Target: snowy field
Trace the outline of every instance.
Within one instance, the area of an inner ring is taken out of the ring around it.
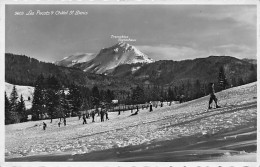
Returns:
[[[161,161],[165,162],[170,161],[174,162],[183,161],[256,161],[256,148],[257,142],[256,138],[257,134],[256,128],[257,120],[257,89],[256,82],[246,85],[226,90],[216,94],[222,108],[207,111],[209,97],[208,96],[185,103],[168,106],[166,104],[162,107],[154,108],[154,112],[150,112],[146,109],[141,109],[138,115],[132,116],[130,111],[121,112],[121,116],[116,113],[109,113],[109,120],[104,122],[100,122],[100,117],[96,117],[96,122],[92,123],[91,119],[87,119],[87,124],[82,126],[82,121],[75,117],[67,119],[67,126],[58,127],[58,121],[57,119],[50,123],[50,120],[45,120],[48,128],[44,131],[42,128],[42,121],[29,122],[5,126],[5,157],[6,161]]]

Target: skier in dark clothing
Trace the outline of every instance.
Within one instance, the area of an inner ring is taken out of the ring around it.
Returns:
[[[211,104],[213,101],[213,99],[216,105],[216,108],[220,108],[220,107],[217,103],[218,99],[216,97],[214,93],[215,93],[214,87],[214,83],[210,83],[209,86],[209,93],[210,97],[208,109],[211,109],[211,107],[212,109]]]
[[[65,127],[66,125],[66,118],[65,116],[63,121],[64,125]]]
[[[101,118],[101,122],[104,122],[104,110],[102,108],[100,112]]]
[[[84,113],[83,115],[83,125],[86,124],[87,124],[86,117]]]
[[[107,109],[105,113],[106,117],[106,120],[109,120],[108,115],[108,111]]]
[[[95,116],[95,112],[94,109],[91,113],[92,118],[92,122],[96,122],[94,120]]]
[[[138,105],[136,107],[137,111],[136,112],[140,111],[139,110]]]
[[[43,130],[45,130],[47,126],[47,125],[44,121],[43,123]]]
[[[61,123],[62,122],[58,122],[58,127],[60,127]]]
[[[150,103],[150,112],[153,111],[152,106],[153,108],[151,101]]]

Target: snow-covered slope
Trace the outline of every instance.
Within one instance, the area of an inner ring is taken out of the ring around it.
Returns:
[[[96,54],[92,53],[85,53],[83,54],[78,54],[69,56],[64,58],[60,61],[56,61],[55,64],[58,65],[67,67],[71,67],[76,64],[90,61],[91,60],[94,58],[95,58]]]
[[[26,109],[28,109],[32,107],[32,103],[34,90],[34,87],[29,86],[25,86],[15,85],[16,87],[19,98],[20,101],[20,97],[22,93],[23,99],[24,97],[25,105]],[[8,84],[10,83],[5,82],[5,90],[7,94],[8,99],[9,98],[12,91],[14,85],[12,84]]]
[[[112,70],[118,66],[124,64],[148,63],[151,63],[155,61],[146,55],[133,46],[123,42],[121,42],[111,47],[102,49],[97,56],[93,59],[85,63],[77,64],[74,66],[78,67],[87,72],[92,72],[100,74],[103,73],[107,73],[107,72]]]
[[[220,156],[241,162],[241,159],[232,159],[233,155],[246,154],[252,152],[254,153],[254,161],[256,161],[257,135],[257,82],[229,89],[216,93],[219,103],[222,108],[207,111],[209,95],[192,101],[169,106],[165,104],[161,107],[153,108],[152,113],[147,109],[140,109],[139,115],[129,116],[132,114],[130,110],[123,112],[119,115],[115,112],[109,112],[109,119],[104,122],[100,122],[100,117],[95,116],[95,123],[88,119],[88,124],[82,126],[82,121],[75,117],[67,118],[67,126],[58,127],[59,119],[55,119],[52,124],[49,120],[43,120],[48,124],[46,132],[42,130],[42,120],[9,125],[5,125],[5,157],[7,161],[125,161],[129,162],[142,161],[175,161],[179,162],[184,161],[204,161],[208,158],[213,158]],[[10,159],[16,157],[18,159]]]

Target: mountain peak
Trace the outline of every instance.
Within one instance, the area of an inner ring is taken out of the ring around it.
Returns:
[[[92,72],[100,74],[103,73],[107,73],[107,71],[110,71],[114,69],[118,66],[124,64],[136,64],[138,63],[145,64],[154,62],[154,60],[150,58],[135,47],[125,42],[120,42],[110,47],[101,49],[99,53],[97,54],[87,53],[74,55],[63,58],[63,60],[57,62],[54,64],[70,67],[77,67],[83,70],[84,71]]]
[[[107,73],[107,71],[112,71],[118,66],[124,64],[134,64],[138,63],[145,64],[154,62],[154,60],[150,58],[135,47],[127,43],[123,42],[120,42],[110,47],[101,49],[97,56],[90,61],[86,62],[85,63],[76,65],[78,67],[84,70],[85,71],[97,73],[101,74],[102,73]]]
[[[115,45],[126,48],[130,46],[128,43],[122,42],[120,42]]]

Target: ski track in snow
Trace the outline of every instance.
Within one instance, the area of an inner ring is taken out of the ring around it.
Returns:
[[[155,110],[149,113],[148,109],[140,110],[139,114],[135,116],[128,116],[132,113],[129,111],[121,112],[121,116],[116,113],[109,113],[110,120],[100,123],[100,117],[95,118],[96,122],[92,124],[91,119],[87,120],[88,124],[82,126],[82,119],[79,121],[77,117],[67,119],[67,126],[57,127],[58,119],[54,119],[52,125],[49,120],[44,120],[47,124],[47,130],[43,131],[41,126],[43,121],[30,122],[5,126],[6,130],[5,138],[6,142],[5,157],[9,158],[33,155],[46,154],[79,154],[88,153],[94,151],[103,150],[112,148],[123,147],[134,145],[147,144],[158,141],[170,140],[186,136],[199,135],[212,135],[226,131],[230,131],[236,128],[248,126],[256,126],[257,110],[256,104],[257,100],[256,96],[256,83],[250,84],[220,92],[216,94],[223,108],[211,110],[207,112],[207,107],[209,98],[208,96],[185,103],[167,106],[165,102],[164,107],[152,108]]]

